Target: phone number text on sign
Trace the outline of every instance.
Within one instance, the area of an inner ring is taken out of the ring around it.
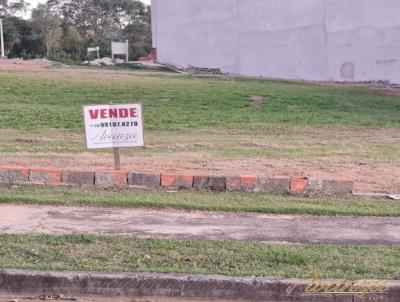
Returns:
[[[117,148],[138,147],[144,147],[143,120],[143,109],[141,104],[120,104],[118,105],[106,105],[84,106],[84,115],[86,139],[87,148],[90,149]]]

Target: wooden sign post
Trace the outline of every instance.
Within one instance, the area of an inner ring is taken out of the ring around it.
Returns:
[[[116,171],[120,171],[121,169],[120,153],[119,148],[113,148],[114,164],[114,168]]]
[[[84,106],[83,110],[84,114],[85,133],[87,149],[98,149],[113,148],[114,166],[116,171],[121,170],[120,148],[144,147],[144,140],[143,109],[142,104],[109,104],[107,105]]]

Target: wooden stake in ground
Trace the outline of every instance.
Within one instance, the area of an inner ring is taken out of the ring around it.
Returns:
[[[120,153],[119,148],[113,148],[114,164],[114,168],[116,171],[120,171],[121,169]]]

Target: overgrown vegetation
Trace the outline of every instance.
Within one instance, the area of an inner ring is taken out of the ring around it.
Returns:
[[[11,1],[1,0],[0,5],[0,18],[4,18],[4,26],[6,53],[9,58],[20,57],[28,59],[46,57],[52,60],[72,61],[81,61],[87,59],[87,48],[100,46],[100,56],[111,56],[111,41],[130,39],[130,58],[134,59],[148,54],[152,50],[151,33],[150,6],[144,5],[141,1],[133,0],[106,0],[102,1],[86,0],[77,1],[71,0],[48,0],[46,4],[42,4],[32,11],[31,20],[25,20],[16,16],[17,12],[25,9],[26,5],[24,1]]]

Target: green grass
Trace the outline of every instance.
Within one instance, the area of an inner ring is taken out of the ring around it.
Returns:
[[[34,236],[0,235],[0,269],[25,269],[81,271],[129,272],[186,273],[195,274],[243,276],[299,278],[311,278],[319,270],[322,278],[333,278],[358,280],[363,279],[400,279],[400,247],[314,246],[270,245],[254,243],[187,241],[159,240],[152,239],[146,240],[117,237],[71,236]]]
[[[145,111],[146,130],[180,130],[198,128],[242,129],[247,130],[284,126],[303,126],[336,125],[371,127],[400,127],[400,97],[388,95],[382,91],[364,88],[332,87],[295,83],[260,80],[186,76],[167,73],[120,71],[109,71],[86,69],[66,69],[60,68],[34,72],[0,71],[1,84],[0,89],[0,128],[26,129],[82,129],[82,106],[86,104],[121,103],[140,101],[144,103]],[[249,97],[253,95],[264,96],[264,102],[259,106],[252,106]],[[163,99],[170,100],[163,103]]]
[[[343,215],[368,216],[400,216],[400,203],[395,201],[369,198],[336,198],[332,197],[316,198],[305,198],[262,194],[236,193],[183,192],[174,193],[158,192],[150,192],[134,190],[102,190],[62,188],[24,187],[17,188],[0,188],[0,203],[55,205],[83,205],[113,207],[136,207],[163,208],[188,209],[214,211],[253,212],[260,213],[283,214]]]

